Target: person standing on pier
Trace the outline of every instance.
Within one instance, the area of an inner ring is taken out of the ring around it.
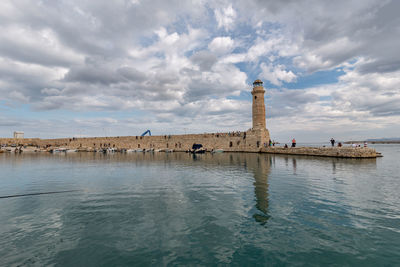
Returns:
[[[296,147],[296,141],[294,137],[292,140],[292,147]]]
[[[332,137],[330,141],[332,146],[333,148],[335,144],[335,141]]]

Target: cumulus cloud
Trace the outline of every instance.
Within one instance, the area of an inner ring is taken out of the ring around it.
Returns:
[[[236,12],[232,6],[233,5],[228,5],[230,6],[224,7],[216,8],[214,12],[215,12],[215,17],[217,21],[219,29],[220,28],[224,28],[226,30],[231,30],[235,22],[236,16]]]
[[[198,66],[199,66],[200,70],[203,71],[210,71],[213,65],[217,62],[217,58],[214,54],[209,51],[202,50],[202,51],[197,52],[190,58],[192,62]]]
[[[16,100],[23,103],[28,103],[29,99],[30,98],[26,96],[22,93],[18,91],[12,91],[7,95],[11,98],[10,99]]]
[[[269,81],[273,84],[279,86],[284,82],[288,83],[296,80],[296,75],[291,71],[287,71],[285,70],[283,65],[279,65],[273,66],[269,64],[262,63],[260,66],[262,71],[261,73],[261,77]]]
[[[10,25],[2,28],[0,32],[0,56],[18,60],[24,62],[48,66],[69,66],[83,61],[83,57],[80,53],[75,52],[68,47],[62,44],[54,32],[50,29],[33,30],[26,26]]]
[[[228,36],[226,37],[217,37],[212,40],[208,46],[209,50],[212,52],[219,54],[227,53],[231,52],[234,47],[234,41]]]

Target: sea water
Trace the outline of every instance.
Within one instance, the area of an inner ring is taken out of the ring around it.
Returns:
[[[0,154],[0,266],[126,266],[223,265],[250,266],[292,265],[321,266],[335,264],[339,266],[391,266],[400,265],[400,145],[378,145],[374,147],[385,156],[375,159],[347,159],[243,153],[226,153],[195,155],[183,153],[136,153],[128,154],[70,153]]]

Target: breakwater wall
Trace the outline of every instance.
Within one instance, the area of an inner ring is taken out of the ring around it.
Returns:
[[[355,147],[357,148],[349,147],[297,147],[293,148],[275,147],[268,147],[266,148],[261,148],[260,152],[266,153],[277,154],[296,155],[319,156],[327,157],[350,158],[375,158],[382,156],[375,149],[364,147]]]
[[[0,144],[22,146],[35,146],[40,148],[49,150],[53,148],[60,147],[72,149],[80,149],[88,151],[92,151],[103,148],[130,149],[172,149],[178,152],[183,152],[191,149],[193,144],[202,144],[206,150],[210,151],[214,149],[222,149],[226,152],[252,152],[276,154],[316,156],[344,158],[374,158],[382,156],[375,149],[360,147],[355,148],[351,147],[298,147],[294,148],[274,147],[267,147],[269,136],[268,131],[258,131],[250,130],[246,132],[193,134],[181,135],[145,136],[100,137],[80,138],[42,139],[35,138],[31,139],[0,138]]]
[[[0,139],[0,144],[12,145],[13,144],[18,146],[23,145],[30,145],[42,148],[65,147],[63,148],[77,149],[81,148],[86,149],[112,148],[121,149],[172,149],[175,151],[186,151],[192,148],[193,144],[202,144],[205,149],[209,151],[216,149],[223,149],[224,151],[239,152],[259,152],[261,148],[269,141],[269,134],[267,130],[262,131],[258,130],[250,130],[245,132],[219,133],[190,134],[184,135],[143,136],[98,137],[80,138],[44,139],[20,139],[6,138]]]

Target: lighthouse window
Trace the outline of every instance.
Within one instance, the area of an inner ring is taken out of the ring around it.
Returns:
[[[256,99],[257,99],[257,96],[253,97]]]

